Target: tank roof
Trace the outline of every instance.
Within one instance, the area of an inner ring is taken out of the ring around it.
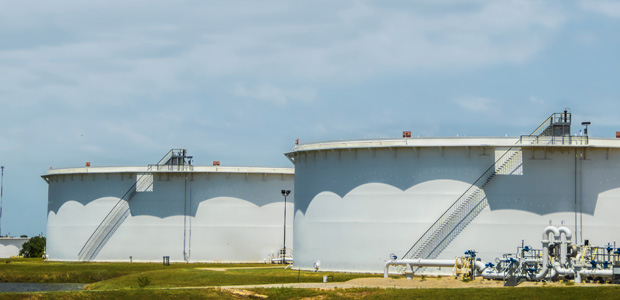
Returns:
[[[517,147],[521,148],[525,147],[529,148],[534,147],[577,147],[600,148],[620,148],[620,139],[612,138],[595,138],[584,136],[523,136],[519,137],[429,137],[407,138],[366,139],[350,140],[327,141],[295,145],[291,152],[286,153],[287,157],[297,152],[329,150],[348,149],[387,148],[441,147]]]
[[[50,169],[41,177],[45,178],[57,175],[84,174],[129,173],[183,173],[187,172],[192,173],[219,173],[262,174],[273,174],[294,175],[294,169],[290,168],[249,167],[207,166],[189,166],[185,166],[169,168],[168,166],[135,166],[113,167],[88,167],[68,168]]]

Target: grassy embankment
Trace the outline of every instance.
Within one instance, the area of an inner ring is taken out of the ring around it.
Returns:
[[[586,299],[590,300],[603,299],[620,299],[620,287],[565,287],[561,288],[553,287],[546,288],[531,288],[447,289],[363,289],[329,290],[298,289],[286,288],[260,289],[252,289],[253,296],[241,296],[225,291],[216,289],[180,290],[135,289],[127,290],[105,291],[58,292],[40,293],[14,293],[6,294],[0,293],[0,299],[127,299],[143,299],[147,300],[160,299],[258,299],[261,295],[273,300],[288,299],[426,299],[440,300],[445,299],[474,300],[537,299],[556,300]]]
[[[140,281],[148,277],[149,287],[213,286],[305,282],[321,282],[324,275],[332,275],[335,281],[345,281],[355,278],[368,277],[373,275],[338,273],[299,272],[295,270],[286,270],[280,265],[258,264],[204,264],[200,263],[184,264],[171,264],[167,266],[155,263],[91,263],[69,262],[50,262],[39,259],[9,259],[10,263],[6,263],[7,260],[0,260],[0,282],[30,282],[53,283],[88,283],[87,289],[94,290],[129,289],[138,287]],[[204,268],[236,268],[226,271],[218,271],[204,270]],[[238,269],[238,268],[250,267],[250,269]]]
[[[370,276],[360,274],[300,272],[262,264],[229,265],[219,264],[172,264],[166,267],[160,264],[122,263],[68,263],[46,262],[34,259],[19,259],[7,264],[0,259],[0,282],[68,282],[93,283],[86,286],[87,291],[69,292],[25,293],[0,293],[0,299],[160,299],[240,299],[248,297],[217,289],[172,289],[180,287],[193,287],[277,283],[306,282],[322,282],[322,275],[334,275],[334,281],[344,281],[355,278]],[[390,289],[373,289],[319,290],[283,288],[267,289],[251,289],[254,293],[266,296],[270,299],[298,299],[305,298],[330,299],[392,299],[396,298],[417,299],[458,299],[462,300],[475,299],[543,299],[547,300],[560,299],[620,299],[620,287],[608,286],[598,287],[577,287],[460,289],[416,289],[412,290]],[[196,268],[263,267],[259,269],[233,269],[225,271],[201,270]]]

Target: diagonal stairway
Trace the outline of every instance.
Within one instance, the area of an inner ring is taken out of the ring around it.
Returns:
[[[95,258],[106,243],[130,214],[129,203],[128,203],[136,193],[138,185],[142,187],[148,184],[146,178],[148,178],[146,173],[143,173],[137,180],[125,193],[106,216],[93,233],[82,248],[78,255],[78,259],[81,261],[90,261]]]
[[[509,170],[514,169],[515,164],[520,163],[520,148],[513,146],[504,153],[463,193],[458,198],[429,228],[402,257],[406,259],[417,258],[424,258],[433,259],[438,257],[441,253],[488,205],[488,201],[484,192],[484,188],[499,174],[510,174]],[[544,128],[556,114],[553,114],[548,118],[535,130],[529,136],[534,136],[540,129],[545,128],[546,132],[548,127]]]
[[[496,168],[495,164],[488,168],[442,215],[418,240],[403,257],[406,258],[436,258],[449,244],[488,204],[486,196],[483,190],[493,179],[498,173],[501,174],[510,165],[520,152],[518,149],[509,148],[496,162],[504,160],[501,166]]]
[[[157,171],[163,166],[168,166],[170,170],[173,166],[180,170],[185,166],[186,153],[186,149],[171,149],[157,164],[148,166],[147,172],[140,174],[136,181],[124,194],[118,201],[91,235],[78,254],[79,261],[90,261],[95,258],[125,220],[130,214],[129,202],[137,192],[152,191],[153,180],[152,173],[154,167]]]

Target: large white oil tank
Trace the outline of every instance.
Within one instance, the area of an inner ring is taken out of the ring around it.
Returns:
[[[47,233],[47,254],[50,260],[83,261],[161,261],[165,255],[172,262],[260,262],[276,257],[284,246],[286,229],[286,248],[292,248],[293,193],[285,200],[281,190],[293,190],[293,170],[288,168],[229,167],[219,166],[194,166],[185,162],[183,158],[174,155],[156,165],[141,167],[87,167],[49,170],[43,177],[49,183]],[[284,229],[285,213],[289,215]]]
[[[19,256],[19,253],[22,248],[23,244],[29,240],[29,238],[24,238],[4,237],[0,237],[0,258],[7,258]]]
[[[620,209],[620,139],[570,136],[565,113],[551,117],[549,128],[539,135],[489,138],[458,137],[452,138],[402,138],[327,142],[296,145],[286,156],[295,163],[295,267],[312,269],[318,264],[322,270],[380,272],[392,253],[398,257],[454,259],[468,250],[477,250],[479,258],[491,261],[505,253],[514,253],[520,245],[539,245],[541,229],[550,224],[567,226],[574,231],[574,242],[583,243],[586,239],[597,245],[613,244],[620,231],[618,216]],[[420,271],[431,273],[451,273],[451,269],[426,268]]]

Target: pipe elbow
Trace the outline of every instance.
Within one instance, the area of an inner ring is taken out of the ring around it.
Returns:
[[[563,233],[568,241],[570,241],[572,237],[572,233],[570,229],[568,227],[562,226],[558,228],[559,233],[561,234]]]
[[[554,226],[548,226],[544,229],[542,239],[545,240],[549,240],[549,233],[552,233],[554,237],[554,239],[558,239],[560,236],[560,231]]]
[[[475,267],[478,271],[482,273],[486,268],[486,264],[484,262],[480,261],[475,261],[474,266],[475,264]]]
[[[388,278],[389,276],[389,267],[392,265],[396,265],[394,260],[389,260],[385,262],[384,267],[384,278]]]
[[[574,270],[562,268],[562,267],[559,262],[556,261],[553,265],[554,270],[558,273],[556,274],[565,275],[574,275],[575,273],[575,271]]]
[[[537,281],[543,279],[547,275],[548,271],[549,270],[547,265],[544,265],[542,270],[537,274],[535,276],[535,280]]]

